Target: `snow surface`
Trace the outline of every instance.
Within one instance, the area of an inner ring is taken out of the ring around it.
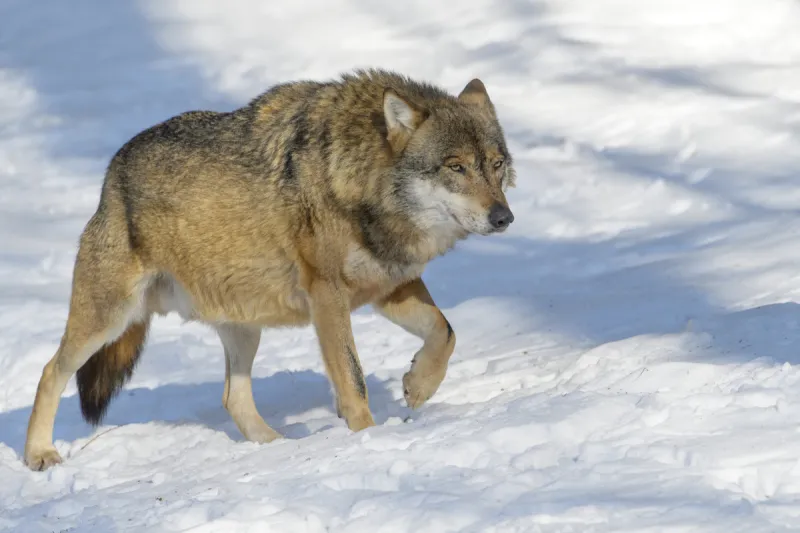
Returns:
[[[466,0],[459,2],[332,0],[281,2],[188,0],[110,1],[5,0],[0,5],[0,530],[28,533],[145,531],[240,532],[776,532],[800,530],[800,233],[800,4],[793,0],[539,0]],[[54,352],[63,330],[78,234],[96,206],[104,167],[114,151],[134,133],[181,111],[202,108],[230,110],[277,82],[301,78],[329,78],[356,67],[390,67],[458,92],[473,76],[483,79],[501,115],[517,163],[519,188],[509,191],[516,222],[505,236],[473,238],[431,265],[424,277],[458,334],[456,353],[438,395],[414,414],[403,405],[400,380],[420,342],[365,308],[353,318],[377,426],[353,435],[336,416],[315,340],[310,328],[267,332],[254,368],[256,402],[267,421],[290,438],[264,446],[244,442],[221,405],[224,366],[221,346],[210,329],[171,317],[157,320],[139,371],[96,431],[81,421],[74,383],[65,392],[55,427],[56,445],[66,462],[42,474],[28,471],[21,460],[26,424],[42,367]]]

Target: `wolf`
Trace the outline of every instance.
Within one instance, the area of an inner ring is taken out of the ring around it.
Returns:
[[[431,398],[443,380],[455,345],[455,332],[420,279],[426,264],[472,234],[486,235],[504,232],[514,219],[504,192],[516,183],[513,162],[493,103],[480,79],[471,80],[456,97],[437,87],[385,69],[354,70],[329,81],[292,81],[278,84],[231,112],[191,111],[174,116],[135,135],[116,152],[106,168],[98,207],[82,231],[74,266],[68,317],[58,350],[42,371],[28,425],[23,459],[30,469],[43,470],[62,461],[51,440],[60,397],[69,379],[75,374],[83,418],[97,426],[111,401],[130,377],[141,355],[152,316],[178,312],[184,319],[205,322],[217,331],[225,355],[225,378],[222,402],[245,439],[265,444],[281,436],[259,415],[252,396],[251,371],[263,328],[313,326],[335,398],[336,412],[354,432],[374,425],[365,380],[351,329],[351,312],[366,304],[423,341],[402,381],[404,399],[414,410]]]

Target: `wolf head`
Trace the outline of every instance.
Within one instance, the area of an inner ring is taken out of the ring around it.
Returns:
[[[472,233],[484,235],[505,231],[514,219],[504,193],[507,188],[514,186],[515,174],[511,157],[493,105],[482,82],[474,78],[457,97],[437,100],[435,104],[423,107],[391,89],[384,91],[383,106],[389,143],[395,155],[394,171],[413,220],[422,230],[433,233],[451,234],[456,238]]]

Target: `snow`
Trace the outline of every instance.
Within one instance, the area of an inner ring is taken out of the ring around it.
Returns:
[[[800,183],[795,174],[800,165],[800,4],[790,0],[649,0],[538,0],[379,3],[360,0],[305,0],[293,3],[188,1],[6,0],[0,7],[0,431],[0,530],[19,532],[193,531],[282,532],[766,532],[797,531],[800,515],[800,268]],[[353,435],[336,416],[315,338],[310,328],[265,332],[254,369],[255,400],[266,421],[289,438],[263,446],[243,441],[221,404],[224,365],[221,346],[212,330],[171,316],[157,321],[139,370],[95,431],[81,420],[73,381],[64,395],[55,428],[56,446],[66,462],[43,473],[32,473],[20,461],[27,421],[42,367],[55,351],[64,327],[77,237],[96,205],[104,168],[113,152],[137,131],[188,108],[232,109],[275,83],[298,78],[328,78],[365,65],[392,68],[458,92],[473,76],[482,78],[501,115],[517,165],[518,187],[508,192],[516,221],[503,236],[473,237],[430,266],[423,277],[458,334],[456,352],[441,390],[415,413],[402,403],[401,378],[420,342],[366,308],[352,318],[377,426]]]

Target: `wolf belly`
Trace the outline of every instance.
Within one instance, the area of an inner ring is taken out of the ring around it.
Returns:
[[[148,306],[150,311],[163,315],[175,312],[186,321],[198,321],[211,324],[234,323],[249,324],[266,327],[306,325],[310,319],[307,298],[290,273],[284,283],[269,283],[269,277],[265,276],[258,282],[245,275],[238,275],[234,272],[221,277],[210,277],[184,284],[171,274],[161,273],[155,275],[148,289]]]

